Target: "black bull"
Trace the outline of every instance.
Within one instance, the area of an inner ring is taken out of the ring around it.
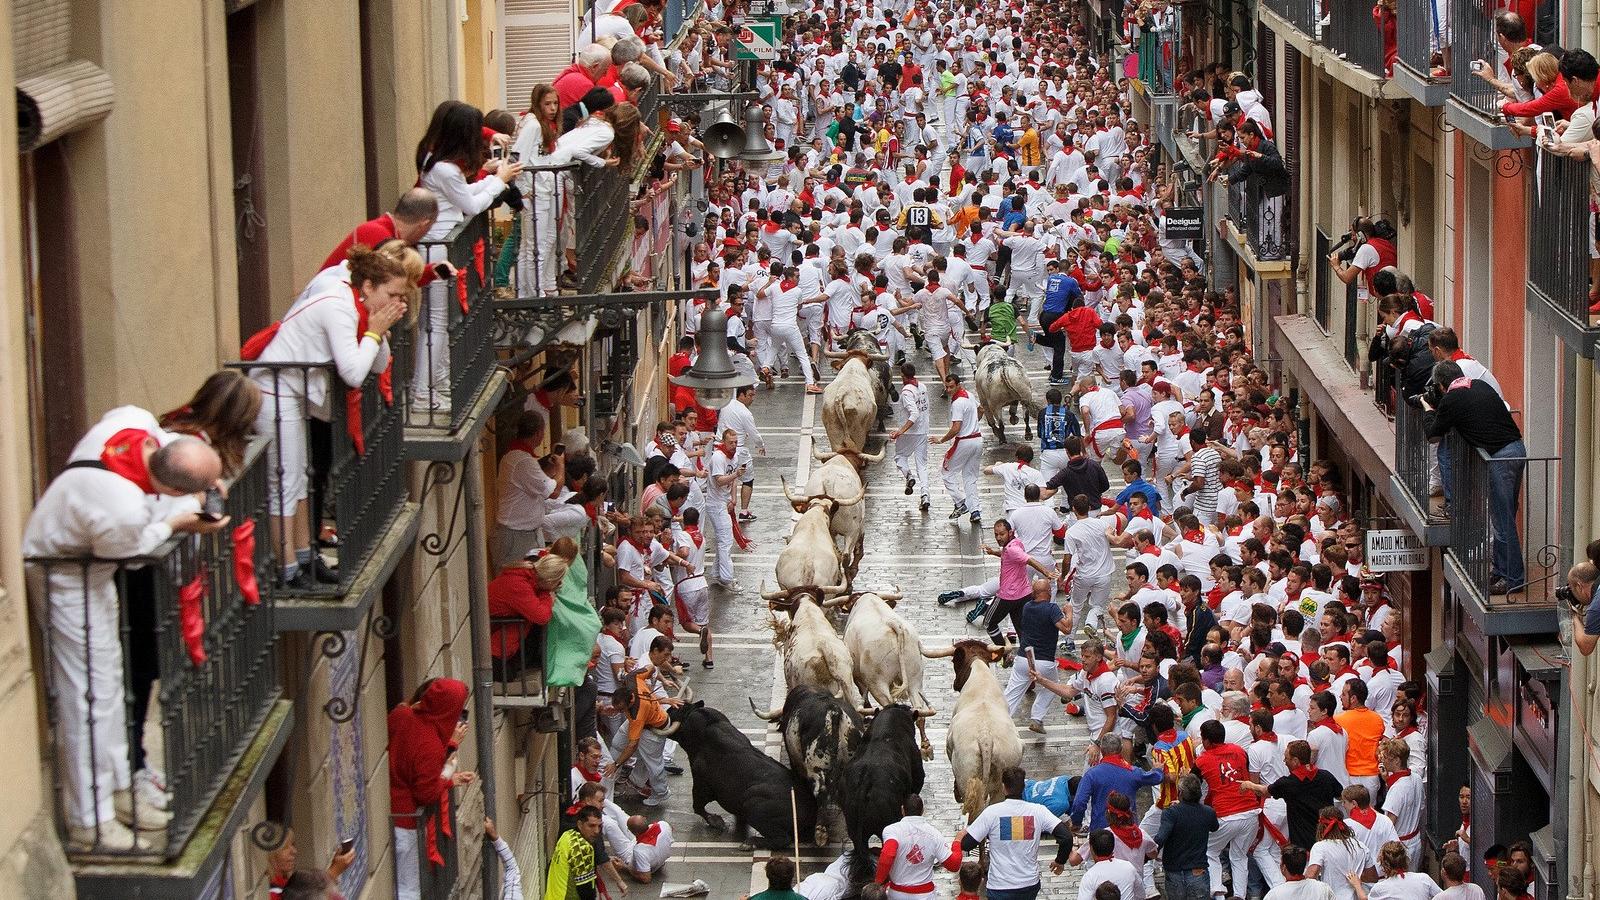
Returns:
[[[798,684],[789,690],[780,711],[763,712],[750,703],[760,719],[777,722],[792,772],[809,781],[819,811],[830,800],[839,802],[839,793],[834,782],[838,771],[854,754],[864,731],[860,714],[825,690]],[[819,826],[815,836],[817,845],[826,844],[826,830]]]
[[[903,800],[909,795],[920,793],[925,776],[916,734],[917,718],[913,709],[901,704],[893,704],[878,711],[869,726],[866,739],[857,753],[840,771],[836,791],[854,849],[850,859],[856,882],[870,876],[874,856],[869,855],[868,840],[880,834],[885,827],[900,820]]]
[[[795,840],[794,821],[797,816],[801,835],[813,832],[816,819],[816,806],[809,786],[781,763],[760,751],[724,714],[697,701],[671,711],[671,736],[688,752],[693,781],[693,808],[712,828],[724,828],[722,818],[707,811],[707,805],[714,801],[733,816],[733,835],[743,843],[748,829],[755,829],[768,849],[792,849]]]

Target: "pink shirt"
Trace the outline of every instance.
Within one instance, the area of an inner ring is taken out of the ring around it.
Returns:
[[[997,597],[1002,600],[1014,600],[1031,596],[1030,557],[1020,539],[1015,537],[1002,549]]]

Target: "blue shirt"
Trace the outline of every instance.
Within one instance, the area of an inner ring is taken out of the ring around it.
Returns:
[[[1072,776],[1062,775],[1043,781],[1026,780],[1022,799],[1043,805],[1058,817],[1065,815],[1071,803],[1073,795],[1071,787]]]
[[[1584,623],[1584,629],[1587,634],[1594,635],[1600,635],[1600,590],[1596,590],[1585,612]]]
[[[1047,275],[1043,292],[1043,312],[1058,317],[1066,312],[1074,298],[1082,299],[1082,289],[1076,279],[1069,275],[1058,273]]]
[[[1113,791],[1120,792],[1133,801],[1140,786],[1154,787],[1163,781],[1163,773],[1159,770],[1125,768],[1106,762],[1102,762],[1088,769],[1083,776],[1069,811],[1069,817],[1075,827],[1081,823],[1085,809],[1090,811],[1090,829],[1107,828],[1106,808],[1108,795]]]
[[[1120,505],[1125,505],[1130,497],[1136,493],[1143,494],[1152,513],[1157,516],[1161,515],[1160,504],[1160,495],[1155,486],[1141,477],[1137,480],[1128,484],[1116,497],[1116,502]]]
[[[1064,450],[1064,438],[1069,435],[1082,435],[1077,417],[1067,405],[1048,405],[1040,412],[1039,429],[1041,450]]]
[[[1049,662],[1055,660],[1058,639],[1061,634],[1056,625],[1065,616],[1060,606],[1051,600],[1038,601],[1030,598],[1020,611],[1020,623],[1018,628],[1019,652],[1025,655],[1027,650],[1032,649],[1036,660]]]

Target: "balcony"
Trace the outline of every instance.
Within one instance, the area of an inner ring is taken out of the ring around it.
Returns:
[[[1382,35],[1372,15],[1372,7],[1356,0],[1333,0],[1329,5],[1330,25],[1321,33],[1325,44],[1338,58],[1350,65],[1361,69],[1366,75],[1376,79],[1386,79],[1384,46]]]
[[[391,815],[391,820],[419,818],[428,824],[426,830],[418,828],[417,854],[419,896],[424,900],[449,900],[456,895],[457,880],[462,876],[460,861],[461,834],[458,816],[458,791],[450,790],[444,796],[442,802],[422,807],[417,814],[405,816]],[[431,859],[430,840],[443,864]]]
[[[1292,252],[1287,226],[1287,197],[1263,198],[1259,189],[1246,182],[1231,181],[1227,184],[1228,200],[1228,238],[1237,253],[1247,258],[1247,263],[1258,275],[1275,278],[1288,277],[1290,272],[1289,262]]]
[[[1317,41],[1320,35],[1320,3],[1316,0],[1262,0],[1261,7],[1298,32],[1298,36],[1287,35],[1282,30],[1274,28],[1279,34],[1304,53],[1311,54],[1307,44]],[[1273,24],[1269,20],[1269,28]]]
[[[1568,347],[1584,357],[1594,356],[1596,338],[1600,336],[1600,317],[1591,313],[1589,297],[1591,266],[1589,247],[1592,240],[1590,218],[1592,165],[1587,158],[1574,159],[1538,150],[1538,176],[1535,181],[1534,206],[1528,222],[1528,268],[1527,301],[1529,309],[1552,324]]]
[[[1430,107],[1441,107],[1449,97],[1451,82],[1448,74],[1449,46],[1435,47],[1441,33],[1434,22],[1433,0],[1398,0],[1398,59],[1391,76],[1414,101]],[[1437,66],[1434,61],[1436,52],[1440,54]],[[1433,73],[1442,69],[1442,73],[1437,78]]]
[[[1448,0],[1452,4],[1450,22],[1453,35],[1449,101],[1446,105],[1446,124],[1462,130],[1469,137],[1492,150],[1516,149],[1530,146],[1532,142],[1511,132],[1499,112],[1500,93],[1471,71],[1473,61],[1482,60],[1492,67],[1496,65],[1498,47],[1494,39],[1492,17],[1497,5],[1490,0]],[[1496,70],[1496,77],[1508,77],[1503,70]]]
[[[406,379],[412,352],[404,328],[391,328],[392,381],[371,374],[359,389],[348,389],[331,363],[241,361],[230,365],[247,370],[262,383],[274,412],[267,495],[273,515],[261,533],[282,560],[308,537],[312,560],[320,562],[318,576],[286,584],[276,567],[263,577],[277,589],[276,619],[279,630],[348,630],[360,627],[364,614],[415,539],[421,514],[418,504],[409,502],[405,463]],[[319,382],[328,385],[326,419],[300,401],[273,403],[272,397],[302,398],[316,393]]]
[[[493,322],[493,281],[500,246],[493,233],[491,215],[487,212],[463,221],[439,241],[421,241],[417,247],[431,266],[447,260],[456,271],[455,277],[435,281],[423,289],[422,306],[414,336],[413,373],[432,373],[412,379],[405,425],[405,454],[412,459],[458,461],[480,432],[505,388],[505,379],[497,373],[491,337]]]
[[[1488,635],[1546,634],[1557,630],[1555,589],[1564,583],[1566,548],[1571,540],[1563,540],[1562,481],[1560,457],[1535,456],[1495,459],[1452,435],[1446,438],[1441,474],[1446,483],[1450,534],[1444,561],[1445,576],[1464,607]],[[1504,563],[1523,566],[1525,583],[1506,593],[1491,593],[1490,582],[1494,567],[1495,496],[1497,487],[1515,500],[1513,541],[1507,541]],[[1520,472],[1520,481],[1513,490],[1501,485]]]
[[[1442,491],[1435,496],[1430,487],[1437,482],[1437,448],[1441,446],[1427,443],[1424,411],[1416,402],[1406,398],[1397,398],[1393,410],[1395,433],[1395,471],[1390,495],[1394,501],[1393,505],[1411,531],[1422,538],[1424,544],[1430,546],[1444,546],[1449,544],[1451,536],[1450,522],[1445,510]],[[1378,368],[1382,371],[1390,368],[1380,364]]]
[[[28,558],[30,590],[35,610],[69,609],[72,625],[116,629],[120,636],[109,651],[92,640],[87,653],[62,644],[57,626],[40,628],[43,682],[57,790],[56,821],[65,833],[70,803],[88,803],[113,791],[111,759],[76,776],[75,760],[94,754],[93,746],[128,749],[121,699],[128,696],[127,717],[150,721],[133,698],[154,686],[155,722],[144,727],[142,741],[150,765],[164,769],[171,819],[164,831],[142,831],[149,848],[118,852],[102,845],[99,832],[90,846],[67,843],[80,897],[195,897],[216,874],[292,728],[290,701],[283,699],[276,662],[276,598],[270,584],[275,559],[268,535],[268,441],[259,438],[248,450],[241,474],[231,483],[225,507],[234,525],[213,536],[176,536],[146,557],[119,560],[88,557]],[[123,673],[111,714],[97,707],[90,688],[87,703],[80,675],[87,664]],[[113,590],[120,621],[97,622],[89,617],[91,595]],[[97,650],[116,657],[96,661]]]

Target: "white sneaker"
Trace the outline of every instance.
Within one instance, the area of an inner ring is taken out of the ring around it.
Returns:
[[[110,820],[99,824],[98,828],[73,826],[69,830],[69,850],[76,852],[101,851],[143,851],[151,849],[150,845],[137,836],[132,830],[116,820]]]
[[[133,779],[133,795],[139,802],[163,811],[169,810],[171,798],[160,775],[151,769],[145,768],[135,772]]]
[[[150,805],[141,798],[136,800],[132,791],[117,791],[114,795],[114,809],[118,821],[140,831],[165,831],[172,817],[169,812]]]

